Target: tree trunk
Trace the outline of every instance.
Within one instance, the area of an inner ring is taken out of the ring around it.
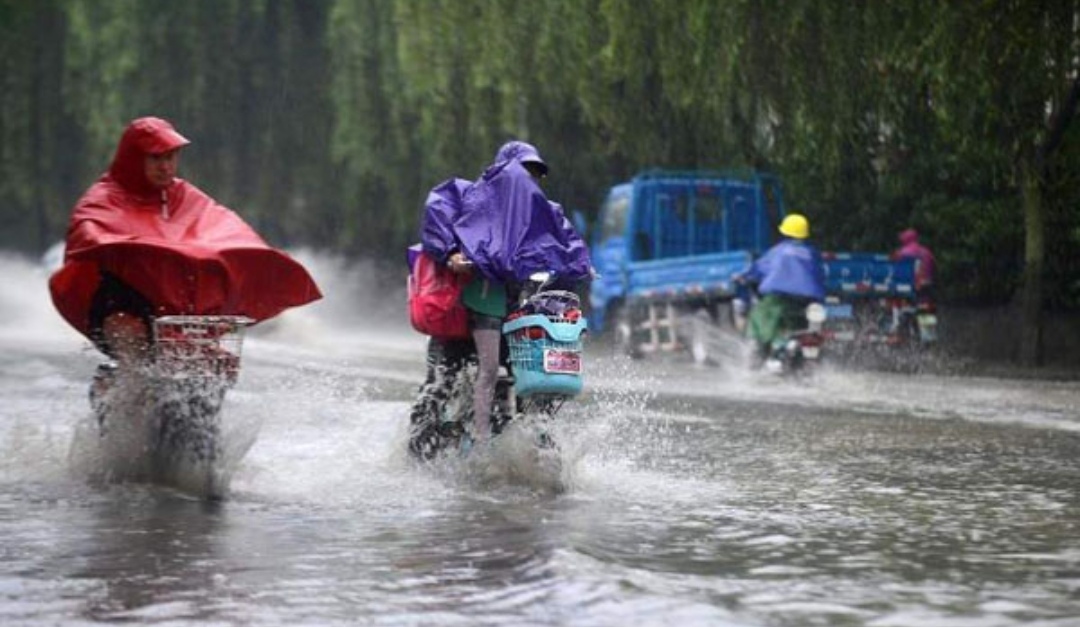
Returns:
[[[1045,140],[1029,154],[1021,157],[1020,168],[1020,183],[1025,231],[1025,259],[1020,296],[1020,335],[1019,362],[1026,367],[1033,367],[1042,364],[1042,334],[1043,275],[1045,254],[1045,224],[1046,220],[1043,195],[1049,162],[1064,140],[1065,133],[1080,104],[1080,77],[1074,77],[1061,101],[1061,106],[1047,120]]]
[[[1042,184],[1040,168],[1026,160],[1020,167],[1021,198],[1024,215],[1025,237],[1024,264],[1019,301],[1020,331],[1019,361],[1022,366],[1033,367],[1040,365],[1043,357],[1042,342],[1043,273],[1045,253],[1045,212],[1042,200]]]

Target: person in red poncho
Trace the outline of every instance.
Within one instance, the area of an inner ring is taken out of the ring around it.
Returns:
[[[243,315],[258,321],[270,318],[287,308],[306,304],[322,296],[306,270],[289,256],[272,248],[237,215],[189,182],[176,177],[180,150],[190,142],[167,121],[153,116],[133,120],[124,131],[109,170],[83,194],[75,206],[67,234],[63,266],[49,279],[52,299],[61,316],[105,353],[120,362],[137,357],[149,338],[151,318],[162,315]]]

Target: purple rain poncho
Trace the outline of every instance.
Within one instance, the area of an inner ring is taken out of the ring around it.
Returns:
[[[561,206],[548,200],[539,186],[517,158],[493,163],[474,184],[462,179],[450,179],[433,188],[427,197],[421,231],[422,248],[443,263],[454,251],[460,251],[475,264],[476,269],[484,278],[501,283],[521,283],[535,272],[548,271],[556,275],[558,283],[565,286],[591,277],[591,264],[587,246],[565,215]]]
[[[755,261],[745,275],[748,280],[759,283],[758,291],[762,294],[779,294],[821,301],[825,298],[824,272],[820,253],[809,243],[801,240],[786,238],[773,246],[761,257]]]

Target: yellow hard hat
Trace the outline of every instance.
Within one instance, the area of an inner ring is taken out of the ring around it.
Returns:
[[[779,232],[786,236],[798,239],[806,239],[809,235],[809,224],[807,219],[803,215],[794,213],[786,216],[779,226]]]

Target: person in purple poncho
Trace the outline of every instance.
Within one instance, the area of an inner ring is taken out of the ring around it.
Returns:
[[[474,349],[477,355],[478,375],[473,398],[473,441],[483,442],[491,438],[490,415],[500,360],[501,328],[512,296],[531,274],[543,271],[554,273],[556,284],[567,289],[592,276],[588,247],[558,204],[548,200],[540,184],[550,169],[535,147],[529,143],[514,140],[501,145],[493,161],[475,182],[451,178],[430,190],[421,226],[421,248],[453,272],[473,277],[462,292],[462,302],[469,311],[471,343],[445,342],[433,338],[429,341],[428,380],[412,413],[413,433],[409,450],[423,458],[424,432],[432,404],[445,395],[446,384],[463,362],[462,354]]]
[[[820,253],[809,241],[810,227],[808,220],[801,214],[792,213],[786,216],[777,229],[784,238],[755,260],[749,269],[735,278],[738,282],[756,284],[761,298],[751,311],[747,329],[756,346],[755,367],[761,365],[769,355],[773,343],[789,331],[803,327],[805,323],[805,309],[810,302],[822,302],[825,298],[824,271]]]

